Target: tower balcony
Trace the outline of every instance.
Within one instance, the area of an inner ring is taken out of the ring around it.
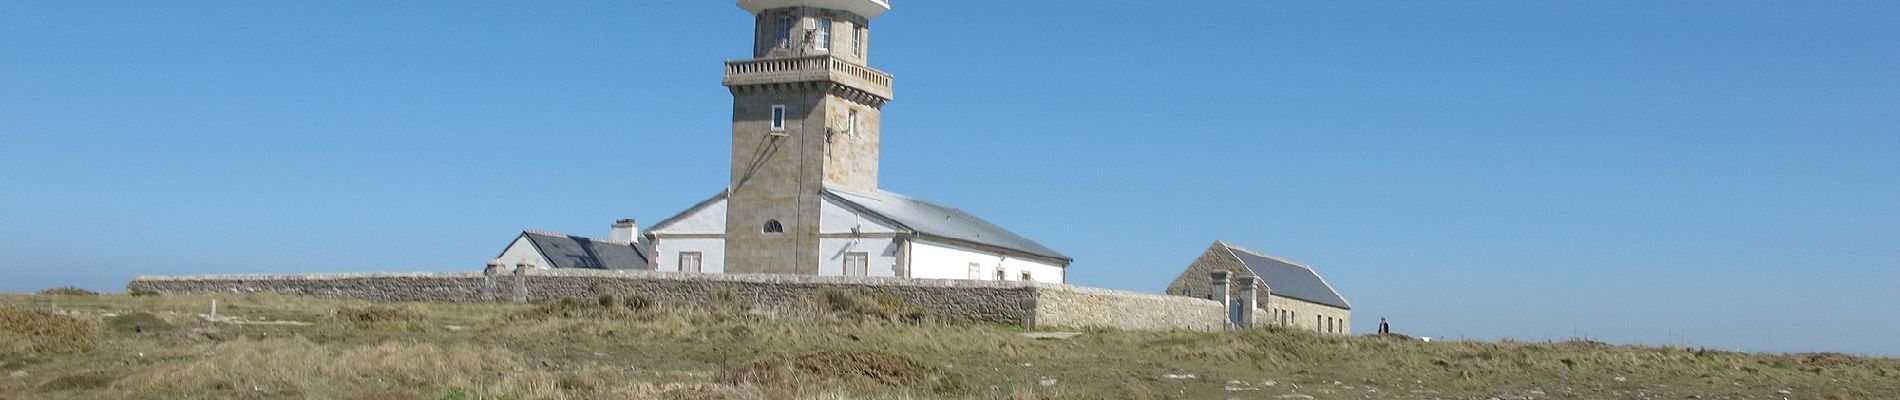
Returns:
[[[723,82],[728,87],[806,82],[835,82],[887,100],[893,99],[891,74],[827,55],[816,55],[786,58],[768,58],[727,62]]]

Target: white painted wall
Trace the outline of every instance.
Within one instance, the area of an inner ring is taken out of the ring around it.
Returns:
[[[516,265],[525,262],[533,266],[537,269],[548,269],[552,267],[525,236],[518,235],[514,242],[510,244],[498,258],[504,263],[504,271],[512,271]]]
[[[664,226],[657,226],[649,232],[656,258],[654,262],[655,271],[670,272],[679,272],[681,252],[702,252],[701,266],[704,273],[723,273],[724,249],[724,240],[720,238],[697,237],[683,238],[668,235],[724,235],[727,200],[721,199]]]
[[[1035,282],[1063,283],[1063,268],[1057,265],[1031,260],[1004,256],[997,253],[981,251],[958,246],[921,240],[913,240],[911,248],[910,261],[911,277],[921,279],[969,279],[969,264],[976,263],[982,270],[981,280],[995,280],[995,271],[1000,267],[1004,272],[1006,282],[1019,280],[1022,272],[1028,271]]]
[[[874,218],[868,218],[848,208],[840,206],[828,199],[821,205],[820,232],[824,234],[853,233],[853,228],[857,228],[858,233],[893,233],[898,231],[892,227],[886,225]]]
[[[655,271],[670,272],[679,272],[679,254],[683,252],[702,252],[701,266],[704,273],[723,273],[724,249],[724,240],[717,238],[662,238],[658,239],[656,252],[659,254],[655,264]]]
[[[893,238],[820,238],[819,271],[820,276],[844,276],[845,254],[852,252],[867,252],[867,275],[874,277],[897,277],[896,272],[897,257],[899,245]]]
[[[665,226],[656,226],[650,232],[654,234],[723,234],[726,227],[726,218],[727,202],[724,198],[715,202]]]

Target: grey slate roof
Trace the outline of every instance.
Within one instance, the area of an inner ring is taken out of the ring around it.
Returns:
[[[953,207],[937,204],[882,190],[875,194],[867,194],[827,187],[825,192],[849,207],[854,207],[891,221],[921,235],[961,241],[1010,250],[1036,256],[1062,260],[1065,264],[1074,260],[1059,252]]]
[[[1264,283],[1273,294],[1346,309],[1351,309],[1349,303],[1328,284],[1310,267],[1274,257],[1262,255],[1248,250],[1222,244]]]
[[[549,234],[540,232],[524,232],[523,236],[551,262],[555,268],[603,269],[610,270],[639,270],[646,269],[648,259],[641,250],[631,245],[599,241],[579,236]]]

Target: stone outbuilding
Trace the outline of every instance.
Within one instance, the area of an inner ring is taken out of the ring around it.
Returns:
[[[1257,304],[1253,325],[1274,325],[1331,334],[1349,334],[1351,330],[1351,304],[1310,266],[1243,248],[1217,240],[1166,288],[1167,294],[1209,299],[1230,298],[1234,304],[1243,304],[1238,298],[1242,290],[1236,285],[1229,285],[1229,293],[1222,297],[1213,286],[1210,275],[1217,271],[1227,271],[1234,277],[1256,277],[1261,287],[1255,289]]]

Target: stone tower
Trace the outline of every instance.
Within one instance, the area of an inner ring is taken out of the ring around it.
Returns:
[[[876,193],[877,187],[881,107],[892,98],[891,75],[868,67],[869,22],[890,9],[887,0],[740,0],[738,5],[755,16],[755,34],[751,60],[727,62],[723,81],[734,97],[731,182],[728,191],[724,266],[727,273],[818,274],[822,190],[827,186],[857,192]]]

